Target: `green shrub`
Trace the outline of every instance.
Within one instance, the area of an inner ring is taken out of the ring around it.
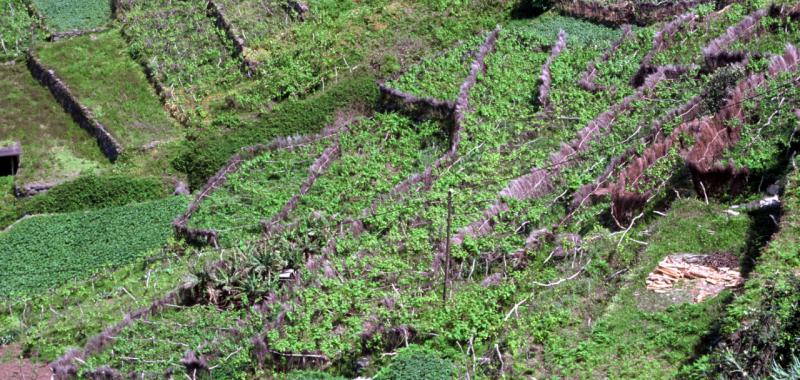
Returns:
[[[381,369],[374,379],[377,380],[445,380],[455,378],[455,372],[452,364],[438,356],[436,352],[428,349],[417,346],[409,346],[411,347],[399,351],[398,354],[387,367]]]
[[[216,130],[204,132],[193,141],[187,143],[186,149],[173,163],[177,169],[188,174],[192,188],[199,188],[211,176],[234,154],[242,147],[266,142],[278,136],[315,133],[332,120],[338,110],[357,103],[372,105],[377,101],[378,91],[374,77],[369,74],[359,74],[347,80],[343,80],[323,93],[309,98],[289,101],[280,105],[262,117],[260,122],[239,127],[235,130]]]
[[[120,206],[132,203],[159,199],[167,196],[168,192],[161,179],[155,177],[133,178],[122,175],[99,176],[93,175],[88,175],[55,187],[47,192],[20,203],[19,214],[61,213],[92,209]]]

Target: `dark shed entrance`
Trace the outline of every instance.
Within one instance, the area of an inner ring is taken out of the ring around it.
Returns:
[[[16,175],[20,164],[21,148],[19,143],[14,143],[13,145],[4,147],[0,146],[0,176],[11,176]]]

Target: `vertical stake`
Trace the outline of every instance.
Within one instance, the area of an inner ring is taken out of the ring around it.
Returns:
[[[448,207],[446,234],[445,249],[445,253],[444,278],[444,282],[442,298],[444,304],[447,299],[447,287],[449,278],[451,255],[451,229],[453,208],[452,205],[452,189],[448,189]]]

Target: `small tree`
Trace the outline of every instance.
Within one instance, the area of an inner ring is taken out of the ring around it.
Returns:
[[[435,351],[421,347],[413,345],[398,352],[389,365],[381,369],[374,378],[374,380],[449,380],[455,378],[455,372],[452,363],[439,357]]]

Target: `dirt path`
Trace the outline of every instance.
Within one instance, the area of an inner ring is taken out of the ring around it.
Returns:
[[[29,380],[51,380],[51,372],[46,364],[32,363],[30,360],[21,358],[21,351],[19,345],[9,345],[7,346],[0,346],[0,379],[4,380],[8,379]]]

